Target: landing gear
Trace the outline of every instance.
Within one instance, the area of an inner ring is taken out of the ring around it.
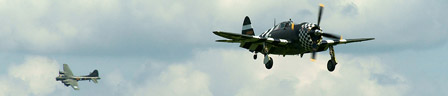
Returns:
[[[273,66],[273,60],[270,56],[269,59],[269,60],[265,65],[265,66],[267,69],[271,69]]]
[[[262,52],[264,56],[264,58],[263,63],[264,63],[266,68],[269,69],[271,69],[273,66],[273,59],[272,58],[268,56],[269,50],[269,48],[265,45],[267,44],[263,43],[263,48],[264,46],[263,51],[264,52]]]
[[[329,49],[329,51],[331,58],[327,63],[327,67],[328,71],[333,72],[334,71],[337,64],[335,57],[334,49],[333,46],[329,46],[330,51]]]
[[[329,60],[327,64],[327,67],[328,71],[333,72],[335,68],[337,63],[333,60]]]
[[[267,55],[269,54],[265,54],[264,57],[264,61],[263,61],[265,65],[265,66],[267,69],[271,69],[273,65],[273,59],[272,58]]]

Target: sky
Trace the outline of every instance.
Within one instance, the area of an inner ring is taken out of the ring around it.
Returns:
[[[400,96],[404,95],[431,96],[448,95],[448,69],[448,63],[444,62],[448,51],[448,43],[445,38],[448,34],[448,14],[445,9],[448,9],[447,0],[297,0],[139,0],[0,0],[0,60],[0,96],[71,96],[75,95],[88,96],[233,96],[295,96],[299,95],[366,96]],[[318,53],[317,61],[311,63],[309,53],[302,57],[295,55],[282,56],[270,55],[274,60],[274,67],[268,71],[264,66],[262,59],[252,60],[253,54],[235,44],[213,42],[221,38],[211,32],[217,30],[239,33],[245,16],[250,16],[256,36],[274,26],[274,19],[278,22],[292,20],[297,23],[306,22],[317,23],[318,5],[321,3],[325,5],[321,25],[324,32],[339,34],[347,39],[372,37],[376,40],[357,43],[344,44],[335,46],[335,52],[338,63],[334,72],[327,72],[326,64],[330,57],[327,51]],[[54,80],[60,70],[62,70],[62,64],[68,64],[75,75],[86,75],[98,68],[101,79],[98,84],[86,81],[78,82],[81,90],[76,91]]]

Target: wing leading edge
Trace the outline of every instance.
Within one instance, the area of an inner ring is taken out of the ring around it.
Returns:
[[[330,46],[330,45],[332,46],[340,44],[344,44],[348,43],[359,42],[371,40],[373,40],[376,38],[358,38],[356,39],[349,39],[333,40],[322,40],[321,44],[319,45],[325,45]]]
[[[68,65],[69,64],[63,64],[63,71],[64,69],[65,76],[69,77],[74,76]]]

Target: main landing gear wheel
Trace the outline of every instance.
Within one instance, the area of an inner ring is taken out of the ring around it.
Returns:
[[[337,63],[335,62],[333,61],[335,60],[329,60],[327,64],[327,67],[328,71],[333,72],[335,69]]]
[[[273,66],[273,60],[270,56],[269,59],[269,60],[265,65],[265,66],[267,69],[271,69]]]

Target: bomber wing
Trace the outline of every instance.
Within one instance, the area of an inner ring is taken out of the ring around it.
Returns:
[[[77,81],[72,79],[70,79],[66,80],[69,81],[67,83],[75,90],[79,90],[80,88],[79,89]]]
[[[69,77],[74,76],[68,65],[69,64],[63,64],[63,68],[65,76]]]

